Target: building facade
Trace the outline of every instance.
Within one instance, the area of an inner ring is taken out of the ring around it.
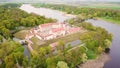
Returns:
[[[64,23],[49,23],[45,24],[42,24],[35,28],[32,28],[26,36],[26,39],[29,39],[35,36],[36,37],[40,39],[41,40],[48,40],[58,37],[63,36],[67,34],[75,33],[80,31],[80,27],[72,27]]]

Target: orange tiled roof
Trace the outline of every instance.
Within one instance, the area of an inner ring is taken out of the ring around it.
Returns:
[[[63,28],[53,28],[52,31],[53,32],[63,31],[65,29]]]

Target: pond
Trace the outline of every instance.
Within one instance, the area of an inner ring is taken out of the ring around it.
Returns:
[[[23,45],[22,47],[24,48],[24,54],[23,52],[24,56],[28,57],[28,60],[30,60],[30,52],[27,47],[27,45]],[[20,40],[20,39],[14,37],[13,40],[17,42],[21,41]]]

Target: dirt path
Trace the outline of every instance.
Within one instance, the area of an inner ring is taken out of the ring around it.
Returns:
[[[95,60],[89,60],[86,62],[80,65],[79,68],[103,68],[105,62],[109,61],[110,59],[109,55],[104,53],[102,54]]]

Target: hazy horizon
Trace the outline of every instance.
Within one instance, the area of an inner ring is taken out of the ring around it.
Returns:
[[[75,2],[79,1],[86,2],[120,2],[120,0],[0,0],[0,2],[39,2],[37,1],[43,2],[47,2],[45,1],[50,2]]]

